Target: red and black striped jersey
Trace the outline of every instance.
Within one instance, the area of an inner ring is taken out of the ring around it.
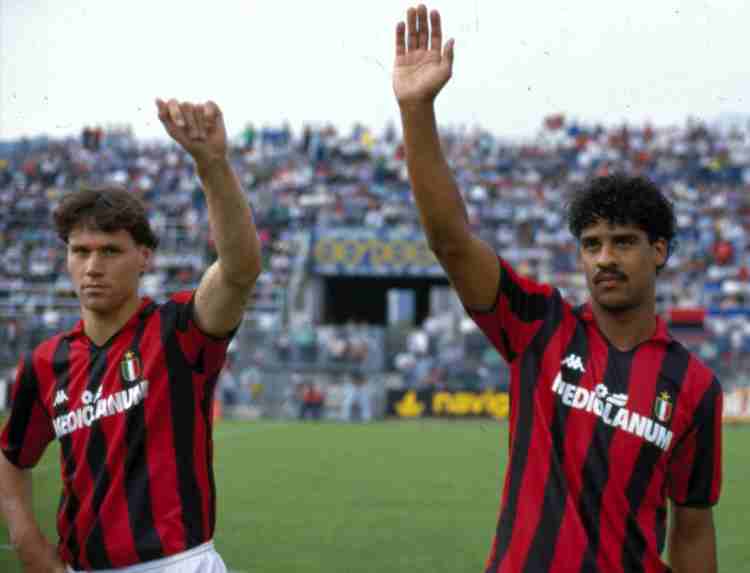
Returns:
[[[509,457],[496,533],[485,569],[489,573],[573,573],[664,572],[670,569],[661,559],[666,537],[667,498],[680,505],[706,508],[718,502],[721,480],[721,421],[722,393],[720,384],[708,368],[670,336],[663,321],[657,317],[657,329],[651,338],[626,353],[612,346],[598,328],[588,304],[576,309],[564,301],[558,290],[521,278],[501,259],[501,281],[494,309],[469,314],[511,366]]]
[[[102,346],[97,346],[86,336],[81,322],[72,330],[44,341],[22,360],[12,394],[12,412],[0,438],[3,453],[16,467],[34,467],[51,441],[57,437],[61,447],[62,492],[57,519],[60,557],[78,571],[122,567],[164,557],[192,548],[212,538],[215,525],[215,492],[212,459],[212,403],[215,385],[231,337],[216,340],[201,332],[194,320],[192,292],[182,292],[160,305],[146,298],[127,324]]]

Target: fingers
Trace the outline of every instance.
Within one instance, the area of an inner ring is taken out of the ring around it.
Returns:
[[[194,140],[200,138],[198,122],[193,105],[187,102],[183,102],[179,107],[183,119],[185,123],[185,128],[189,137]]]
[[[407,12],[407,47],[409,51],[417,50],[418,46],[417,13],[417,12],[414,8],[410,8]]]
[[[166,104],[162,99],[156,98],[155,101],[157,106],[158,114],[159,119],[163,122],[167,121],[168,116],[168,112]]]
[[[418,42],[417,49],[426,49],[430,46],[428,44],[429,36],[428,15],[426,6],[422,4],[417,7],[417,32],[418,36],[417,40]]]
[[[185,126],[185,121],[182,115],[179,104],[176,99],[171,99],[167,102],[167,106],[168,114],[169,118],[173,124],[181,128]]]
[[[430,49],[440,54],[442,47],[442,35],[441,20],[439,12],[436,9],[430,12],[431,33],[430,38]]]
[[[410,51],[422,49],[435,51],[439,54],[443,50],[442,39],[442,28],[440,15],[437,10],[428,11],[425,5],[422,4],[415,8],[409,8],[407,12],[406,24],[399,22],[396,29],[396,55],[401,56]]]
[[[216,123],[221,118],[222,114],[221,110],[215,102],[210,100],[204,104],[204,113],[207,119],[211,123]]]
[[[443,57],[448,63],[449,69],[453,70],[452,69],[454,60],[454,43],[455,45],[454,39],[450,39],[447,43],[443,51]]]
[[[218,106],[212,101],[201,104],[194,104],[187,102],[179,102],[175,99],[170,99],[167,103],[157,97],[156,102],[159,117],[170,135],[179,140],[188,139],[196,141],[204,141],[212,130],[216,127],[217,123],[221,117],[221,112]]]
[[[398,22],[396,29],[396,57],[404,56],[406,53],[406,49],[405,36],[406,26],[404,22]]]
[[[213,101],[209,101],[204,104],[195,107],[195,113],[199,126],[199,130],[201,135],[201,139],[205,139],[216,127],[218,121],[221,115],[221,113],[217,105]]]

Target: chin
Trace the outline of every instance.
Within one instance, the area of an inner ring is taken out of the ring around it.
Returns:
[[[626,312],[639,306],[636,301],[628,300],[602,300],[600,297],[596,302],[602,309],[613,314]]]
[[[98,300],[96,301],[84,301],[82,305],[86,310],[97,313],[106,314],[112,310],[112,306],[109,302],[105,301]]]

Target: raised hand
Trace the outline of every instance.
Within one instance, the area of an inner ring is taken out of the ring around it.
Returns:
[[[207,165],[215,161],[226,157],[228,144],[226,130],[221,111],[217,105],[211,101],[201,104],[194,104],[171,99],[167,102],[157,98],[158,116],[170,137],[182,146],[193,158],[199,166]]]
[[[435,10],[430,12],[428,25],[428,11],[424,5],[407,10],[407,23],[399,22],[396,29],[396,55],[393,76],[393,89],[399,104],[404,105],[432,102],[451,76],[452,72],[454,41],[450,39],[443,48],[440,13]]]

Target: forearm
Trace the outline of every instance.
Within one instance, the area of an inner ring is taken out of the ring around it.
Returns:
[[[11,544],[15,549],[19,559],[26,570],[39,570],[54,571],[62,565],[57,558],[54,548],[44,536],[33,514],[32,503],[32,482],[30,472],[16,468],[0,453],[0,509],[7,524]]]
[[[261,269],[261,253],[260,244],[252,213],[237,176],[226,158],[207,164],[198,164],[197,169],[204,188],[208,209],[209,222],[218,257],[220,269],[224,278],[234,284],[254,284]]]
[[[465,236],[468,226],[466,207],[441,148],[433,103],[423,103],[418,105],[402,106],[401,111],[407,164],[411,186],[419,212],[421,221],[431,248],[439,254],[442,249],[451,248],[460,244],[460,239]]]
[[[669,547],[669,557],[670,565],[674,573],[715,573],[718,569],[716,548],[715,531],[712,522],[698,528],[673,527],[670,532]]]

